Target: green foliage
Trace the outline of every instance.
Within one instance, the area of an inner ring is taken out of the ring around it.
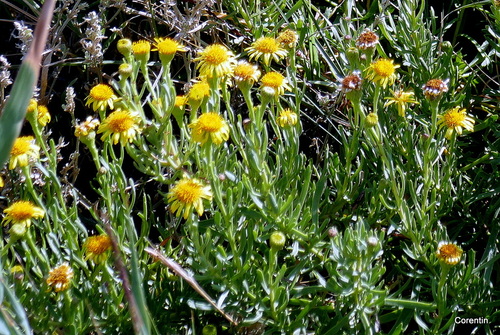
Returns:
[[[322,6],[310,1],[224,1],[214,9],[204,2],[186,3],[181,11],[174,3],[164,11],[148,0],[129,8],[151,32],[143,32],[152,42],[168,25],[178,33],[180,44],[204,46],[222,42],[229,50],[208,60],[179,45],[175,57],[160,57],[156,51],[135,55],[122,48],[119,55],[110,41],[105,42],[107,60],[95,65],[90,58],[75,64],[107,86],[86,83],[90,91],[78,92],[77,100],[87,104],[69,112],[75,137],[58,143],[53,133],[62,117],[46,126],[38,123],[39,103],[24,130],[33,133],[39,151],[19,168],[4,171],[5,216],[14,215],[7,208],[19,200],[28,200],[45,213],[27,225],[18,213],[2,232],[0,259],[4,269],[0,276],[0,332],[18,333],[111,334],[310,334],[447,334],[463,331],[456,318],[486,318],[490,323],[473,325],[474,331],[492,334],[498,329],[498,246],[500,203],[498,88],[493,86],[496,25],[484,26],[489,34],[472,60],[454,44],[465,32],[462,11],[478,9],[493,23],[499,20],[494,2],[466,3],[442,17],[424,1],[369,2],[365,7],[351,0]],[[276,37],[286,28],[297,32],[296,44],[286,49],[285,59],[259,64],[262,75],[273,72],[281,73],[288,84],[265,87],[261,80],[241,84],[224,70],[233,68],[237,60],[248,59],[248,48],[259,37]],[[111,35],[106,17],[122,19],[121,28],[133,26],[137,19],[100,7],[102,32]],[[370,31],[381,37],[372,49],[360,47],[361,36]],[[201,81],[207,84],[206,95],[197,100],[192,84]],[[67,23],[61,10],[55,17],[84,38],[80,25]],[[425,87],[432,78],[441,84],[435,92]],[[65,263],[73,273],[54,276]],[[197,22],[197,27],[182,28],[179,22]],[[106,242],[91,243],[94,236],[106,236]],[[219,73],[205,70],[220,61]],[[23,95],[22,113],[30,99]],[[26,228],[16,234],[14,223]],[[96,9],[94,3],[81,18]],[[5,108],[2,119],[13,114]],[[53,34],[65,35],[63,27]]]

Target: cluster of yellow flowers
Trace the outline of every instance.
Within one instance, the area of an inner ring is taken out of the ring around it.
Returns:
[[[234,53],[222,44],[210,44],[200,51],[194,59],[199,75],[197,80],[193,82],[186,95],[180,95],[175,98],[174,115],[183,115],[186,106],[190,106],[192,118],[186,129],[191,129],[191,140],[202,145],[220,145],[230,139],[230,128],[225,118],[216,111],[203,108],[200,115],[195,115],[201,107],[205,107],[212,94],[219,94],[220,86],[233,83],[245,94],[260,80],[260,92],[263,103],[276,99],[292,89],[286,77],[281,73],[269,70],[262,76],[258,66],[245,60],[238,60]],[[95,138],[96,134],[102,134],[101,140],[110,138],[113,144],[119,143],[123,146],[133,142],[141,132],[145,121],[138,112],[132,110],[123,101],[123,97],[118,97],[111,85],[101,83],[92,87],[85,103],[101,115],[101,122],[92,117],[76,126],[75,135],[84,141]],[[117,49],[124,57],[124,63],[118,68],[122,80],[128,78],[133,72],[134,64],[145,70],[152,51],[157,51],[164,71],[169,71],[174,56],[179,52],[186,52],[187,48],[179,42],[170,38],[155,38],[153,43],[146,40],[132,41],[128,39],[118,40]],[[211,188],[203,184],[200,180],[186,176],[174,185],[167,197],[171,205],[171,211],[178,216],[182,215],[186,220],[194,208],[200,217],[204,212],[203,199],[212,200]],[[286,56],[289,50],[294,48],[299,38],[295,31],[287,29],[276,38],[270,37],[260,37],[245,49],[250,61],[261,61],[267,70],[272,61],[278,62]],[[298,115],[290,109],[280,107],[276,122],[280,127],[291,127],[298,123]],[[161,108],[161,100],[154,100],[151,104],[156,104]],[[103,118],[108,108],[112,113]]]

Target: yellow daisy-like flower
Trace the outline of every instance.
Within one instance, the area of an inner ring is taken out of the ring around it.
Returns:
[[[105,119],[99,127],[97,133],[104,133],[101,139],[104,140],[108,137],[111,136],[114,145],[119,142],[124,147],[128,142],[131,144],[136,137],[136,134],[140,132],[140,126],[139,128],[140,116],[127,110],[116,110]]]
[[[209,113],[204,113],[197,119],[192,123],[188,126],[193,129],[191,137],[194,141],[202,144],[206,143],[210,138],[213,144],[218,145],[228,140],[230,130],[228,125],[221,115],[214,112],[207,112]]]
[[[254,42],[251,46],[245,49],[245,51],[249,51],[249,59],[252,60],[252,59],[259,60],[262,56],[264,64],[269,65],[272,59],[276,62],[283,58],[287,55],[287,51],[281,47],[280,43],[274,38],[268,37],[261,37]]]
[[[110,238],[108,235],[102,234],[103,235],[92,236],[86,239],[83,245],[83,249],[85,250],[86,256],[85,260],[89,259],[96,263],[101,263],[105,261],[109,256],[109,252],[112,247],[112,243]]]
[[[183,52],[187,51],[184,45],[171,38],[166,38],[155,38],[155,43],[153,44],[154,48],[153,47],[152,51],[158,51],[162,64],[169,64],[177,52]]]
[[[38,117],[37,115],[38,122],[42,127],[47,126],[45,125],[51,121],[51,116],[47,107],[43,105],[38,105],[38,109],[37,107],[38,113]]]
[[[297,44],[299,36],[298,35],[296,31],[290,29],[286,29],[278,35],[277,39],[276,39],[278,43],[279,43],[284,47],[291,49],[292,48]]]
[[[85,106],[92,105],[92,109],[95,111],[105,111],[108,106],[112,110],[114,107],[114,102],[118,99],[113,90],[109,85],[105,84],[98,84],[90,90],[89,96],[85,99],[87,100]]]
[[[463,251],[460,247],[453,243],[445,242],[443,241],[438,244],[438,249],[436,253],[437,258],[441,261],[448,265],[455,265],[460,262]]]
[[[39,160],[39,155],[40,147],[35,144],[35,140],[33,136],[23,136],[18,138],[17,138],[11,150],[11,155],[9,163],[9,169],[14,169],[18,166],[23,167],[28,165],[30,161],[30,158],[34,160]]]
[[[254,84],[260,77],[261,73],[256,65],[253,65],[245,61],[239,61],[233,70],[233,77],[236,83],[238,84],[242,83],[246,83],[250,85],[250,86]]]
[[[474,124],[475,122],[473,118],[467,115],[466,109],[460,109],[460,107],[455,107],[447,111],[442,115],[438,115],[438,125],[442,128],[446,127],[447,129],[445,136],[448,139],[450,139],[454,130],[460,136],[464,127],[467,130],[472,132],[474,129]]]
[[[59,266],[51,270],[47,279],[46,282],[55,292],[59,292],[67,290],[69,288],[71,279],[73,278],[73,271],[71,267],[70,267],[68,263],[64,263]]]
[[[267,72],[261,79],[261,90],[268,95],[272,95],[276,96],[283,95],[286,90],[291,91],[291,87],[289,85],[287,80],[284,76],[279,73],[275,72]]]
[[[427,83],[422,86],[422,89],[424,94],[426,98],[432,101],[433,100],[439,99],[444,93],[448,91],[448,79],[444,80],[438,79],[430,79]]]
[[[372,63],[367,69],[367,78],[385,88],[389,85],[393,84],[396,78],[396,70],[400,66],[393,64],[393,60],[387,59],[382,58]]]
[[[205,81],[201,81],[193,84],[189,91],[187,95],[188,102],[191,106],[193,109],[197,109],[210,95],[210,88],[209,84]]]
[[[200,217],[204,212],[203,199],[210,201],[212,200],[212,193],[209,185],[205,186],[197,179],[193,179],[185,177],[177,182],[167,195],[167,201],[171,204],[170,211],[178,216],[182,214],[184,219],[187,219],[194,207],[197,212]]]
[[[87,136],[97,128],[100,124],[99,120],[92,118],[94,117],[88,116],[86,120],[75,127],[75,136],[78,137]]]
[[[134,56],[138,57],[147,55],[149,59],[149,55],[151,50],[151,44],[149,41],[145,40],[140,40],[132,43],[132,51],[134,55]]]
[[[28,201],[19,200],[15,202],[4,210],[5,216],[2,221],[6,225],[12,223],[13,225],[18,224],[28,228],[31,226],[31,219],[40,219],[44,217],[45,213],[43,209],[39,207]]]
[[[410,91],[405,92],[403,91],[395,91],[397,92],[393,92],[393,97],[387,97],[384,99],[388,100],[385,104],[386,107],[392,104],[396,104],[397,109],[398,113],[401,117],[405,117],[405,115],[406,109],[408,104],[418,104],[418,102],[413,98],[414,94],[414,92]]]
[[[176,96],[174,106],[178,108],[183,109],[186,104],[188,103],[188,99],[187,96],[183,95],[179,96]]]
[[[233,52],[229,50],[224,46],[220,44],[214,44],[206,47],[203,51],[199,52],[198,57],[193,60],[195,61],[199,61],[197,68],[200,72],[201,76],[209,78],[218,77],[224,77],[230,74],[236,62]]]
[[[280,112],[280,114],[277,119],[277,121],[278,125],[284,128],[284,127],[288,127],[293,126],[298,123],[298,115],[290,109],[286,108]]]

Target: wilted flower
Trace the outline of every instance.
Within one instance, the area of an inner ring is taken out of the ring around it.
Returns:
[[[456,244],[442,241],[438,245],[438,249],[436,253],[437,258],[441,261],[448,265],[455,265],[459,263],[462,255],[464,251],[459,247]]]
[[[395,91],[397,92],[393,92],[393,97],[387,97],[384,99],[388,100],[385,104],[385,106],[388,106],[392,104],[396,104],[397,109],[398,113],[401,117],[405,117],[406,107],[407,109],[407,104],[413,103],[418,104],[418,102],[413,98],[414,94],[414,92],[410,91],[406,92],[402,91]]]
[[[51,270],[48,277],[46,281],[49,286],[56,292],[59,292],[67,290],[69,288],[71,279],[73,278],[73,271],[71,267],[70,267],[68,263],[64,263],[59,266]]]
[[[379,43],[379,36],[375,33],[368,29],[365,29],[360,35],[356,41],[356,45],[359,49],[363,50],[372,49]]]
[[[444,80],[438,79],[431,79],[424,85],[422,87],[423,92],[426,98],[432,101],[437,99],[441,97],[444,93],[448,91],[448,87],[447,84],[449,80],[447,79],[443,81]]]
[[[292,49],[297,44],[299,36],[298,35],[296,31],[290,29],[286,29],[278,35],[277,40],[277,42],[281,44],[284,47]]]

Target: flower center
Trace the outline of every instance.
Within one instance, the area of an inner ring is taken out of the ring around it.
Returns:
[[[21,137],[16,140],[12,148],[11,153],[12,156],[17,156],[25,154],[30,151],[31,142],[34,138],[30,136],[27,137]]]
[[[214,44],[207,47],[203,52],[203,57],[206,62],[211,64],[214,65],[218,65],[222,63],[227,61],[229,59],[228,50],[223,46],[218,44]]]
[[[210,86],[205,82],[198,82],[200,83],[195,83],[192,87],[189,93],[189,98],[198,101],[203,99],[204,97],[209,96],[210,92]]]
[[[255,73],[255,67],[250,64],[241,64],[237,66],[236,66],[234,70],[234,76],[240,80],[242,81],[246,81],[251,80]]]
[[[174,192],[178,200],[183,203],[192,203],[196,202],[200,198],[202,194],[202,190],[199,184],[190,180],[182,181],[175,187]]]
[[[134,42],[132,46],[132,50],[135,55],[144,55],[149,53],[151,49],[151,46],[149,42],[145,40],[139,40],[141,41]]]
[[[97,101],[106,101],[112,97],[113,93],[113,91],[111,87],[107,85],[103,84],[98,84],[91,89],[89,94],[91,98]]]
[[[281,74],[274,72],[269,72],[262,77],[261,81],[263,86],[271,87],[276,89],[277,88],[278,88],[283,84],[284,78]]]
[[[178,49],[178,43],[174,40],[169,38],[165,38],[158,43],[156,47],[157,47],[159,53],[165,55],[171,55],[176,53]]]
[[[199,129],[203,131],[212,133],[215,132],[219,131],[223,126],[223,120],[221,116],[219,114],[210,112],[209,113],[205,113],[200,116],[198,122]]]
[[[266,37],[264,37],[257,40],[254,45],[254,49],[262,53],[274,53],[278,51],[279,50],[279,46],[277,42],[274,38]]]
[[[134,119],[133,118],[128,111],[116,111],[111,114],[110,114],[108,118],[109,118],[108,122],[109,128],[113,133],[119,133],[127,131],[133,127],[135,123]]]
[[[445,114],[444,117],[444,122],[448,128],[453,128],[461,125],[465,119],[465,115],[464,114],[459,112],[460,111],[452,111],[450,112]]]
[[[14,220],[15,221],[22,221],[33,218],[34,213],[34,209],[32,204],[28,202],[24,201],[19,201],[12,205],[12,207],[9,213],[9,214]]]
[[[373,68],[377,75],[381,77],[389,77],[393,75],[395,71],[395,68],[393,64],[390,60],[382,59],[380,60],[379,60],[374,64]]]
[[[93,236],[88,239],[86,246],[87,251],[91,253],[96,255],[100,255],[107,251],[107,250],[111,248],[111,241],[109,237],[107,236]]]

